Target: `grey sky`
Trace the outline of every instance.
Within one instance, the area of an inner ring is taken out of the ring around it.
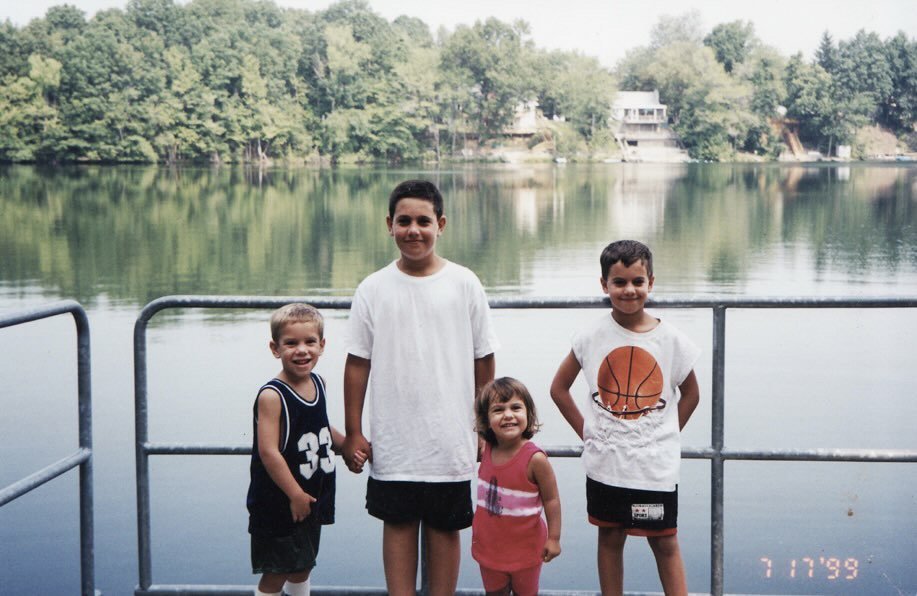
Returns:
[[[493,16],[508,22],[521,18],[530,24],[533,41],[541,48],[575,50],[599,58],[606,66],[612,66],[628,49],[648,44],[650,30],[661,15],[678,15],[694,9],[699,11],[705,31],[720,23],[741,19],[753,22],[758,37],[787,56],[801,50],[808,59],[812,56],[823,31],[828,30],[835,39],[850,39],[860,28],[877,33],[884,39],[902,30],[911,38],[917,37],[917,0],[562,0],[455,0],[451,2],[424,0],[369,0],[373,10],[390,20],[401,14],[419,17],[435,31],[440,25],[449,28]],[[60,0],[5,0],[0,11],[0,18],[8,18],[16,25],[23,25],[33,18],[41,17],[49,7],[64,3]],[[125,6],[128,0],[68,0],[90,16],[100,9]],[[331,4],[333,0],[276,0],[279,5],[319,11]]]

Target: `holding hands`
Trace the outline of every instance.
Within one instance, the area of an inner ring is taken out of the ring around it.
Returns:
[[[347,434],[343,444],[343,458],[349,470],[355,473],[361,473],[365,463],[372,461],[372,452],[370,443],[361,433]]]

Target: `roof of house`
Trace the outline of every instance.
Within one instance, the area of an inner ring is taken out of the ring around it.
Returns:
[[[663,108],[667,107],[659,102],[658,90],[648,92],[638,91],[619,91],[616,96],[613,104],[614,108],[620,109],[629,108]]]

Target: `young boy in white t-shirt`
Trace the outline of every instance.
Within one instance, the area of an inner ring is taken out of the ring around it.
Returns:
[[[582,458],[587,476],[587,510],[590,522],[598,527],[598,573],[602,595],[623,594],[623,548],[628,535],[646,536],[653,551],[665,595],[687,595],[687,582],[677,537],[677,487],[680,464],[680,432],[699,403],[699,389],[693,369],[700,351],[690,339],[670,325],[643,310],[654,282],[652,256],[649,248],[637,241],[625,240],[610,243],[600,256],[602,289],[610,298],[612,310],[574,337],[572,349],[560,365],[551,386],[551,395],[563,416],[585,443]],[[581,370],[590,392],[589,415],[585,420],[569,391]]]
[[[436,242],[446,227],[442,196],[433,183],[411,179],[396,186],[389,198],[388,230],[401,254],[396,261],[365,278],[355,292],[350,315],[351,334],[344,374],[345,427],[344,458],[351,470],[359,471],[358,453],[370,453],[370,443],[363,431],[363,408],[369,394],[372,465],[367,487],[367,511],[383,521],[383,559],[388,593],[396,596],[415,593],[420,525],[427,540],[430,594],[451,596],[456,588],[460,557],[459,530],[470,526],[473,516],[470,489],[478,449],[472,408],[477,390],[495,377],[494,351],[498,348],[483,287],[473,272],[436,254]]]

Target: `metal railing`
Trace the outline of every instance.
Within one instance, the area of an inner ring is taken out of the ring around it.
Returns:
[[[67,300],[0,317],[0,329],[68,313],[72,314],[75,322],[77,335],[77,366],[79,447],[75,452],[0,490],[0,507],[32,491],[74,468],[79,466],[81,581],[81,593],[85,596],[95,595],[92,447],[90,340],[89,322],[85,311],[78,302]]]
[[[728,309],[844,309],[917,308],[917,297],[895,298],[775,298],[669,299],[651,300],[646,306],[653,308],[712,309],[712,415],[711,446],[707,448],[683,448],[682,458],[711,460],[711,566],[710,589],[713,595],[722,596],[724,587],[724,461],[729,460],[805,461],[838,462],[917,462],[917,451],[893,449],[730,450],[725,448],[725,347],[726,313]],[[149,442],[147,407],[146,329],[150,319],[161,310],[188,308],[243,309],[273,309],[294,301],[305,301],[321,309],[349,309],[351,299],[319,297],[168,296],[150,302],[141,312],[135,324],[134,334],[139,583],[135,595],[196,594],[251,594],[251,588],[242,586],[182,585],[153,585],[151,572],[149,455],[244,455],[252,453],[250,446],[200,445]],[[527,297],[523,298],[491,298],[489,302],[492,309],[585,309],[610,307],[607,298],[577,298]],[[313,594],[385,594],[384,588],[328,586],[313,588]],[[579,457],[582,451],[580,446],[556,446],[545,449],[551,457]],[[595,594],[591,592],[545,591],[544,594]],[[421,568],[421,593],[426,593],[425,569]],[[484,593],[476,590],[459,590],[458,594],[477,595]]]

